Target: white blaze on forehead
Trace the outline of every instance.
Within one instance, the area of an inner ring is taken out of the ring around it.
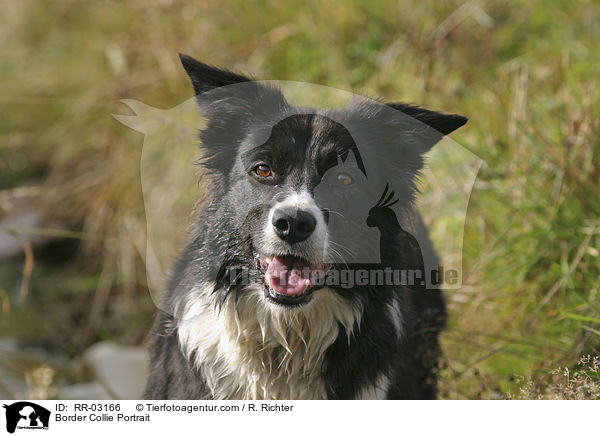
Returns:
[[[299,192],[292,192],[287,195],[284,199],[275,204],[275,206],[271,210],[271,215],[276,208],[290,207],[313,212],[317,215],[320,215],[320,210],[315,201],[313,196],[306,190],[303,190]]]

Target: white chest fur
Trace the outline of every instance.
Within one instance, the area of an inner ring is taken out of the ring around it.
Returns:
[[[183,317],[178,324],[178,333],[180,344],[185,355],[194,362],[203,375],[215,399],[326,399],[326,391],[322,375],[322,365],[326,349],[336,340],[342,325],[346,335],[350,335],[354,324],[359,322],[361,310],[328,288],[317,291],[309,304],[299,309],[289,309],[266,302],[261,289],[247,289],[237,300],[230,298],[219,309],[215,304],[215,295],[205,291],[212,288],[207,287],[203,289],[194,289],[186,304]]]

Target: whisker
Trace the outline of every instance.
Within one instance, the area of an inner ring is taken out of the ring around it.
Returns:
[[[336,214],[342,217],[342,218],[346,218],[345,217],[341,212],[330,209],[323,209],[325,210],[329,213],[331,214],[332,213]]]

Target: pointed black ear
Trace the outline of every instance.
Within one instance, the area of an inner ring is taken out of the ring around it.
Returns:
[[[199,95],[210,90],[215,88],[238,83],[250,81],[249,78],[236,74],[226,70],[222,70],[202,63],[187,55],[179,53],[181,62],[192,82],[196,95]]]
[[[387,105],[408,115],[427,125],[431,126],[443,135],[447,135],[449,134],[463,125],[468,121],[468,118],[457,114],[446,114],[402,103],[388,103]]]

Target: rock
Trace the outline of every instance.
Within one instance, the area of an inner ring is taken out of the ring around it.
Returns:
[[[140,399],[143,393],[148,372],[148,358],[146,350],[141,347],[126,347],[107,342],[100,342],[92,346],[85,352],[83,357],[84,361],[95,373],[99,381],[108,393],[116,399]]]
[[[16,338],[0,338],[0,400],[13,400],[19,398],[25,398],[28,388],[22,373],[15,370],[14,359],[19,353],[19,345]]]
[[[58,399],[65,400],[109,400],[113,399],[100,382],[94,381],[96,382],[82,383],[61,387],[58,390],[57,395]]]
[[[13,400],[19,398],[25,398],[28,390],[28,386],[22,378],[16,377],[12,372],[3,367],[0,362],[0,400]]]
[[[49,223],[42,222],[41,214],[35,201],[30,197],[6,199],[5,200],[10,207],[10,214],[6,215],[0,213],[0,258],[7,258],[24,253],[22,243],[19,238],[28,242],[34,247],[41,245],[53,239],[52,237],[45,235],[38,234],[33,230],[43,227],[49,227]],[[17,232],[18,238],[5,229],[13,229]]]

